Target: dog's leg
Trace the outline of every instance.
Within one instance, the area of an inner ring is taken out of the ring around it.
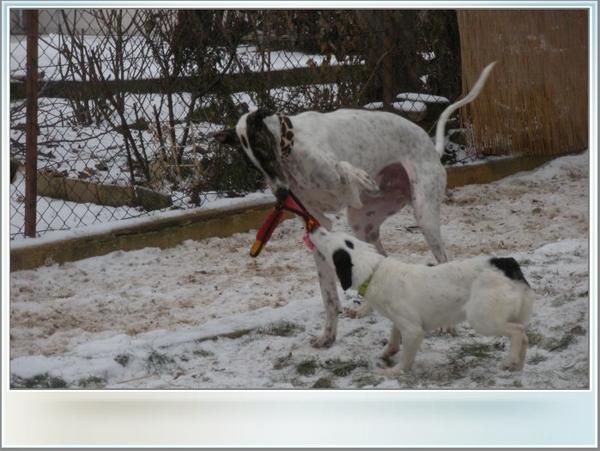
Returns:
[[[511,343],[509,353],[502,363],[502,368],[511,371],[516,371],[522,369],[524,363],[528,340],[524,332],[524,326],[521,324],[508,322],[504,328],[503,335],[510,337]]]
[[[448,260],[441,234],[440,219],[440,208],[444,193],[446,181],[444,173],[443,180],[429,180],[413,186],[412,199],[412,205],[416,221],[438,263],[446,263]]]
[[[388,359],[394,355],[398,352],[401,341],[401,335],[400,331],[396,326],[392,325],[390,337],[389,341],[385,350],[382,356],[383,359]]]
[[[519,365],[518,370],[522,370],[524,366],[525,362],[526,354],[528,347],[528,343],[529,341],[527,336],[524,332],[522,342],[520,356],[520,361]]]
[[[324,303],[326,318],[325,328],[322,336],[314,339],[311,344],[317,348],[332,346],[336,338],[337,328],[337,312],[341,311],[341,307],[337,292],[336,277],[323,256],[315,251],[314,256],[317,268],[322,298]]]
[[[402,335],[402,350],[399,364],[391,368],[381,368],[377,370],[377,373],[388,377],[397,377],[410,371],[414,362],[415,357],[423,339],[425,334],[423,330],[415,327],[411,327],[408,329],[404,328]]]
[[[401,357],[401,367],[403,371],[409,371],[412,367],[417,352],[425,335],[424,330],[414,328],[407,331],[405,331],[402,337],[402,348],[403,346]]]

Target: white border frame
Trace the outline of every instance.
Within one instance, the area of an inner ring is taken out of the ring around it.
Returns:
[[[425,446],[470,447],[498,446],[597,447],[597,168],[597,23],[597,4],[591,1],[561,2],[492,1],[362,2],[273,2],[109,1],[82,2],[13,0],[2,3],[2,125],[2,396],[2,446],[141,446],[280,447],[284,446],[355,447],[421,447]],[[9,8],[29,8],[96,7],[262,8],[486,8],[585,8],[589,10],[590,174],[590,291],[590,386],[589,390],[487,391],[458,391],[345,390],[325,391],[256,390],[152,391],[143,390],[61,391],[18,391],[9,389],[8,341],[9,331],[9,220],[8,195],[9,79]]]

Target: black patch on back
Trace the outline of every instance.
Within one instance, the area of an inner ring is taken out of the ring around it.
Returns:
[[[427,263],[428,268],[429,267],[433,267],[437,265],[433,263],[432,263]]]
[[[503,272],[508,279],[514,280],[521,281],[525,283],[529,286],[529,284],[525,278],[517,261],[511,257],[506,258],[491,258],[490,261],[491,264]]]
[[[336,272],[337,276],[344,291],[351,287],[352,283],[352,268],[353,264],[350,255],[345,249],[339,249],[334,252],[332,257]]]

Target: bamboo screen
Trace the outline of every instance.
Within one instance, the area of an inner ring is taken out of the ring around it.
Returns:
[[[588,144],[588,12],[583,10],[461,10],[457,12],[460,31],[463,91],[467,93],[485,66],[494,59],[498,62],[479,98],[462,110],[463,122],[468,119],[472,127],[473,144],[478,152],[489,155],[506,154],[558,154],[586,149]]]

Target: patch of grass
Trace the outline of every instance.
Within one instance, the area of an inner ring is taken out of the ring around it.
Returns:
[[[192,354],[202,357],[207,357],[214,356],[214,353],[210,351],[202,349],[198,349],[191,352],[194,353]]]
[[[539,346],[545,341],[546,337],[542,334],[534,330],[526,330],[525,332],[528,338],[529,342],[529,346]]]
[[[128,354],[118,354],[114,359],[117,363],[124,367],[128,364],[130,359],[130,355]]]
[[[462,354],[455,352],[452,354],[447,356],[447,361],[445,364],[433,367],[429,370],[429,377],[431,381],[435,381],[440,386],[447,385],[452,381],[465,377],[468,370],[472,369],[474,364],[466,362]]]
[[[571,334],[576,335],[582,336],[586,335],[587,332],[585,328],[579,325],[573,327],[570,331]]]
[[[357,360],[350,360],[346,361],[339,359],[328,359],[322,367],[329,370],[336,376],[340,377],[344,377],[348,375],[358,367],[362,367],[367,368],[368,364],[366,361],[361,359]]]
[[[564,350],[569,346],[576,340],[574,335],[570,334],[565,334],[559,339],[553,338],[546,340],[542,345],[543,348],[551,352],[560,351]]]
[[[251,328],[249,329],[242,329],[230,332],[219,334],[209,336],[201,338],[195,340],[195,343],[201,343],[207,341],[216,341],[220,338],[236,339],[249,334],[255,330]]]
[[[568,302],[572,302],[574,299],[571,294],[564,294],[559,296],[558,296],[551,302],[551,306],[554,307],[559,307],[563,305]]]
[[[486,387],[488,387],[495,386],[495,382],[493,379],[489,378],[484,374],[472,374],[470,377],[471,380],[477,383]]]
[[[29,378],[14,377],[11,381],[11,388],[40,388],[45,389],[62,388],[66,388],[67,384],[65,380],[59,377],[55,377],[51,376],[47,373],[42,373]]]
[[[537,365],[537,364],[547,360],[547,357],[542,354],[538,353],[534,354],[527,360],[527,362],[528,364],[533,365]]]
[[[472,356],[478,358],[488,358],[492,357],[493,347],[492,345],[480,343],[470,343],[461,345],[460,349],[460,353],[465,356]]]
[[[260,330],[263,333],[269,335],[285,337],[295,335],[299,332],[304,331],[303,327],[291,322],[285,321],[275,323],[271,324]]]
[[[169,368],[175,364],[175,360],[167,355],[158,352],[153,350],[146,359],[148,368],[151,371],[157,372],[165,369]]]
[[[253,329],[241,329],[243,330],[232,331],[234,332],[226,333],[221,335],[222,337],[232,339],[236,339],[241,337],[247,335],[253,331]]]
[[[103,388],[106,384],[106,379],[95,376],[91,376],[89,377],[80,379],[78,382],[78,385],[83,388],[90,389],[96,389]]]
[[[325,377],[320,377],[312,386],[312,388],[320,388],[322,389],[333,388],[332,382],[331,378]]]
[[[377,376],[374,374],[368,373],[360,376],[354,379],[353,380],[353,384],[360,388],[367,386],[377,386],[385,379],[381,376]]]
[[[278,370],[279,370],[290,365],[292,360],[292,354],[291,352],[288,354],[283,356],[277,357],[274,363],[273,364],[273,369]]]
[[[303,376],[308,376],[313,375],[316,371],[318,364],[315,359],[308,359],[301,362],[296,365],[296,372]]]

